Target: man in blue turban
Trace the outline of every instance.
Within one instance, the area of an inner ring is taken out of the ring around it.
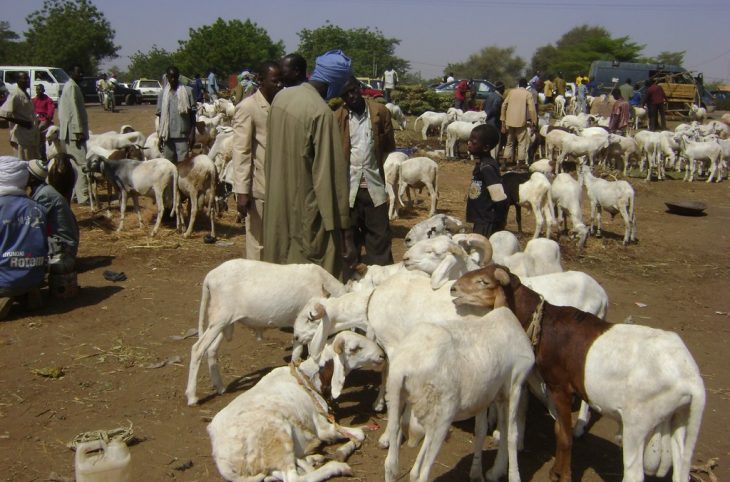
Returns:
[[[263,220],[263,247],[262,260],[279,264],[302,263],[316,263],[338,278],[343,279],[343,271],[352,265],[356,259],[349,215],[349,174],[337,125],[332,111],[325,100],[339,95],[352,73],[350,60],[341,50],[332,50],[317,58],[315,68],[308,82],[282,90],[275,97],[270,107],[265,164],[266,189]]]

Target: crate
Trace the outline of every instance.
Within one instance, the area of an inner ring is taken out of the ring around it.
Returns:
[[[697,91],[694,84],[661,83],[657,84],[661,87],[664,93],[667,98],[668,102],[687,102],[692,103],[696,100]]]

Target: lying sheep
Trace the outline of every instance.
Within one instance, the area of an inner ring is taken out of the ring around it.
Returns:
[[[145,136],[140,132],[134,131],[125,133],[109,132],[97,135],[90,135],[88,142],[89,145],[94,144],[106,149],[114,150],[127,147],[131,145],[143,146],[145,143]]]
[[[409,230],[404,239],[405,247],[409,248],[422,239],[426,239],[441,235],[449,234],[453,235],[464,231],[466,227],[464,223],[459,219],[453,216],[442,214],[438,214],[416,224]]]
[[[537,238],[529,241],[526,246],[524,252],[517,252],[505,258],[503,264],[518,276],[525,277],[533,277],[548,274],[562,272],[560,249],[558,243],[552,240],[543,238]]]
[[[489,237],[490,245],[492,246],[493,252],[492,258],[495,264],[504,264],[506,258],[520,251],[520,245],[516,236],[512,233],[508,231],[497,231]]]
[[[336,476],[351,475],[351,469],[344,461],[366,438],[362,429],[338,425],[330,416],[326,398],[337,399],[342,389],[346,375],[357,368],[380,369],[384,362],[384,354],[376,344],[357,334],[345,332],[337,335],[331,344],[326,346],[319,360],[309,359],[297,366],[293,364],[276,368],[263,377],[256,385],[238,397],[216,414],[207,428],[211,440],[213,457],[220,473],[226,480],[237,481],[269,480],[269,476],[286,481],[321,481]],[[338,461],[330,461],[315,470],[311,465],[324,459],[320,456],[308,456],[322,443],[331,443],[343,439],[351,440],[337,451]]]
[[[259,340],[266,329],[292,326],[297,315],[310,299],[317,296],[338,296],[345,293],[344,285],[317,264],[298,264],[280,265],[253,260],[235,259],[223,263],[209,272],[203,281],[199,317],[199,339],[192,347],[186,396],[189,406],[198,402],[196,394],[197,374],[203,355],[207,355],[210,376],[218,393],[223,393],[225,388],[222,382],[217,362],[217,352],[224,337],[230,340],[233,334],[234,323],[239,322],[255,331]],[[295,360],[300,357],[302,346],[294,346],[292,356]]]

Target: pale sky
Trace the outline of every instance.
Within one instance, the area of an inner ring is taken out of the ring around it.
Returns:
[[[225,19],[250,19],[265,29],[274,41],[283,40],[287,52],[295,50],[298,44],[297,32],[304,28],[313,29],[324,25],[327,20],[346,29],[364,27],[379,28],[385,36],[402,39],[395,54],[411,62],[412,70],[421,72],[424,78],[439,76],[448,63],[464,61],[469,55],[488,45],[514,46],[517,52],[528,64],[536,48],[557,41],[561,35],[577,25],[586,24],[603,26],[614,36],[628,36],[635,42],[646,45],[643,55],[655,55],[662,51],[686,50],[685,68],[703,72],[707,81],[721,81],[730,85],[730,49],[727,39],[727,25],[730,18],[730,0],[618,0],[612,3],[587,0],[450,0],[202,0],[91,0],[105,15],[116,32],[115,43],[121,46],[119,57],[105,64],[126,68],[130,55],[139,50],[146,52],[154,44],[169,50],[176,50],[178,40],[187,38],[188,29],[210,24],[218,17]],[[41,7],[43,0],[25,0],[21,2],[1,0],[3,19],[9,21],[13,30],[20,34],[26,30],[25,16]]]

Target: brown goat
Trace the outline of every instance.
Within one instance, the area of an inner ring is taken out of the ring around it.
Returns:
[[[60,193],[61,193],[70,205],[76,180],[76,173],[73,166],[73,156],[66,153],[58,153],[49,160],[48,171],[48,184],[55,188]]]
[[[554,306],[544,301],[540,295],[525,286],[505,267],[493,265],[463,275],[451,288],[455,304],[494,308],[505,306],[512,310],[532,339],[538,371],[544,380],[556,410],[556,460],[550,471],[551,481],[571,482],[571,403],[573,394],[600,407],[605,415],[618,420],[622,424],[624,471],[624,482],[643,481],[645,474],[664,476],[673,465],[676,480],[688,481],[691,458],[698,434],[705,399],[704,386],[697,366],[686,347],[676,334],[638,325],[610,324],[593,315],[571,307]],[[657,451],[653,443],[662,445]]]

